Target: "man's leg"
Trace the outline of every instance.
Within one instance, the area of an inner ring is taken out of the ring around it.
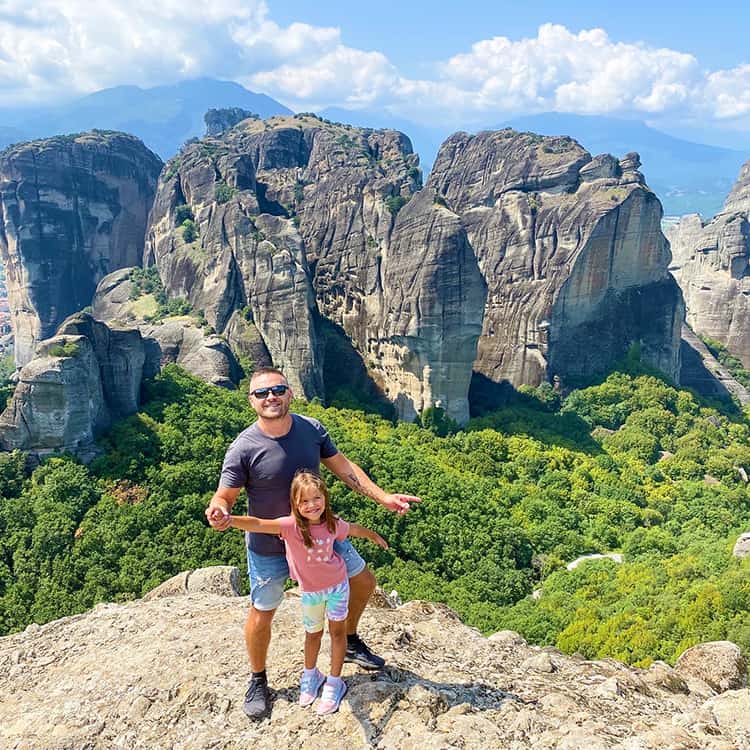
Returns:
[[[347,635],[352,635],[357,633],[359,621],[370,598],[376,587],[376,580],[374,575],[367,566],[361,572],[349,579],[350,588],[349,611],[347,619]]]
[[[350,586],[349,614],[347,618],[347,649],[345,661],[355,663],[367,669],[378,669],[384,666],[385,660],[371,652],[369,648],[362,640],[357,633],[360,618],[375,587],[376,583],[375,577],[349,540],[334,542],[334,549],[343,559],[346,565]]]
[[[249,660],[253,673],[259,673],[265,671],[267,654],[271,638],[271,625],[276,610],[258,610],[252,605],[249,610],[244,629],[245,642]]]
[[[251,605],[244,628],[245,643],[252,671],[252,676],[245,696],[243,710],[250,719],[260,719],[270,714],[271,702],[265,669],[268,650],[270,642],[272,621],[276,610],[283,598],[283,591],[288,572],[288,568],[284,556],[273,555],[269,556],[259,555],[248,549],[247,553],[251,595]]]

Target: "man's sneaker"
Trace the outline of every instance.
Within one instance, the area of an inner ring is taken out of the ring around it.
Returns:
[[[262,677],[253,677],[250,681],[244,700],[243,710],[250,719],[257,720],[264,718],[269,714],[271,705],[269,691],[266,679]]]
[[[346,683],[340,679],[337,685],[327,681],[326,682],[321,698],[316,709],[317,715],[324,715],[333,713],[339,709],[340,703],[347,691]]]
[[[326,679],[325,675],[322,674],[319,669],[315,668],[310,674],[303,673],[300,688],[299,705],[305,707],[309,706],[313,703]]]
[[[382,668],[385,664],[385,660],[379,656],[375,655],[357,634],[347,636],[347,648],[345,658],[345,662],[355,663],[366,669],[374,670]]]

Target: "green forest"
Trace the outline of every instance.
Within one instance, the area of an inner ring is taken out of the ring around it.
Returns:
[[[364,542],[360,547],[385,590],[397,589],[403,600],[417,598],[446,602],[468,623],[487,633],[506,628],[519,631],[530,641],[593,657],[611,656],[642,667],[659,658],[672,663],[685,648],[704,640],[728,639],[750,649],[750,560],[734,559],[731,549],[739,533],[750,530],[750,420],[739,409],[709,403],[634,365],[560,398],[547,387],[523,390],[505,407],[475,418],[461,431],[437,411],[423,415],[422,424],[397,423],[354,403],[350,393],[331,398],[331,405],[295,402],[293,409],[323,421],[340,450],[357,462],[386,490],[420,495],[424,501],[400,517],[351,492],[339,481],[331,481],[334,509],[342,516],[377,529],[391,545],[386,552]],[[231,564],[245,570],[243,538],[239,532],[218,533],[207,526],[203,513],[217,482],[224,453],[231,440],[254,419],[245,391],[215,389],[171,364],[146,385],[142,411],[118,424],[101,439],[102,455],[87,467],[70,457],[50,458],[26,477],[22,453],[0,453],[0,635],[81,611],[101,602],[135,599],[177,572],[206,565]],[[591,560],[568,572],[565,565],[582,554],[620,552],[624,561]]]

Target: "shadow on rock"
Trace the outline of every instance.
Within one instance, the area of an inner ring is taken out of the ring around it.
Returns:
[[[373,673],[359,672],[346,677],[348,691],[340,710],[342,714],[350,713],[359,722],[362,732],[363,747],[378,747],[386,728],[390,737],[401,727],[411,736],[420,726],[427,732],[442,729],[460,716],[488,710],[498,710],[508,701],[526,705],[530,701],[482,682],[462,683],[454,682],[440,683],[400,667],[388,666],[381,671]],[[275,690],[276,698],[295,704],[299,697],[299,688],[295,685]],[[320,717],[320,721],[330,720],[330,717]]]

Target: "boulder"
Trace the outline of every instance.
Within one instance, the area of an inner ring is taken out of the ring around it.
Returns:
[[[190,318],[169,319],[156,324],[142,324],[139,329],[145,338],[156,341],[160,348],[162,365],[171,362],[177,363],[196,376],[211,384],[231,389],[236,387],[243,375],[242,369],[227,343],[223,338],[213,334],[206,335]]]
[[[733,556],[736,558],[744,558],[750,555],[750,532],[744,532],[737,539],[733,548]]]
[[[92,302],[92,314],[97,320],[123,323],[132,322],[138,319],[131,297],[134,286],[131,281],[132,267],[127,267],[115,271],[102,278],[98,284]]]
[[[106,131],[94,131],[71,136],[60,136],[11,146],[0,155],[0,210],[4,218],[0,234],[0,254],[6,269],[11,322],[15,336],[15,359],[19,367],[32,359],[37,342],[51,337],[66,317],[90,304],[98,281],[107,274],[121,267],[139,265],[143,254],[145,228],[162,162],[134,136]]]
[[[729,641],[718,641],[699,644],[692,647],[681,654],[675,665],[675,671],[680,677],[700,679],[706,683],[717,693],[746,687],[748,682],[747,661],[737,645]]]
[[[595,553],[584,555],[577,558],[566,565],[566,570],[573,570],[581,564],[581,563],[592,560],[596,560],[607,559],[619,564],[623,562],[623,555],[620,553],[607,553],[603,554]]]
[[[206,593],[222,596],[240,596],[239,579],[239,570],[233,566],[214,566],[179,573],[150,591],[143,597],[144,601],[186,594]]]
[[[715,718],[717,724],[734,728],[743,732],[750,738],[750,688],[729,690],[717,696],[708,699],[703,705],[703,709],[711,712]]]

